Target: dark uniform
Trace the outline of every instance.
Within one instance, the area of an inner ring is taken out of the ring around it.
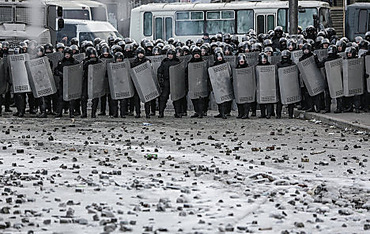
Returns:
[[[66,66],[70,66],[75,65],[80,63],[72,57],[72,50],[69,48],[65,48],[63,52],[65,54],[64,55],[63,59],[59,61],[57,66],[54,71],[54,74],[60,78],[59,82],[58,99],[57,113],[56,117],[62,117],[63,107],[66,103],[63,99],[63,67]],[[69,114],[72,119],[74,116],[74,101],[70,101],[69,104]],[[69,55],[68,59],[66,56],[68,56]]]
[[[136,52],[137,54],[136,58],[132,61],[131,66],[131,68],[133,68],[148,61],[151,61],[146,57],[145,56],[145,50],[141,47],[139,47]],[[140,99],[137,91],[135,87],[135,93],[133,99],[136,114],[135,118],[140,118],[140,112],[141,114],[140,105]],[[147,103],[144,103],[146,118],[150,118],[150,102],[145,102]]]
[[[284,50],[283,52],[282,50],[282,58],[281,62],[277,63],[277,69],[287,67],[294,65],[294,63],[291,59],[291,54],[288,50]],[[277,104],[276,110],[276,114],[277,118],[281,118],[282,106],[281,100],[279,98],[279,102]],[[290,104],[288,104],[288,112],[289,118],[293,118],[294,108],[294,103]]]
[[[237,118],[246,119],[250,118],[249,117],[250,105],[250,103],[246,103],[242,104],[237,104],[238,111],[238,115]],[[245,55],[242,53],[238,55],[238,62],[236,68],[237,69],[245,68],[248,67],[248,66]]]
[[[180,60],[176,57],[176,53],[174,49],[169,49],[167,52],[167,58],[164,59],[161,63],[158,69],[157,76],[158,76],[159,84],[161,88],[161,94],[159,98],[159,118],[163,118],[164,114],[164,111],[166,107],[166,104],[169,98],[170,92],[170,83],[169,68],[174,65],[180,64]],[[174,107],[175,111],[175,116],[176,118],[180,118],[182,117],[181,112],[181,100],[178,100],[173,102]]]
[[[270,119],[273,114],[274,110],[274,104],[270,103],[266,104],[259,104],[260,108],[261,114],[260,118],[265,118]],[[261,66],[272,65],[268,62],[268,58],[267,54],[266,54],[262,52],[262,53],[259,54],[258,58],[258,62],[257,66]],[[267,113],[266,115],[266,111],[267,109]]]
[[[88,92],[88,69],[89,65],[92,65],[97,64],[102,62],[97,56],[97,52],[95,48],[89,46],[86,50],[86,57],[83,61],[83,71],[82,92],[81,101],[82,113],[81,118],[86,118],[87,116],[87,112]],[[96,113],[99,101],[99,98],[96,98],[92,99],[92,105],[91,118],[96,118]]]

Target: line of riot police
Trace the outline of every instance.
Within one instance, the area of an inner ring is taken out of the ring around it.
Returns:
[[[189,40],[184,43],[171,37],[167,42],[160,39],[153,41],[145,38],[139,43],[129,38],[122,39],[110,37],[107,41],[97,38],[93,41],[78,42],[77,38],[73,38],[69,47],[59,43],[54,48],[52,44],[39,45],[34,41],[22,42],[9,53],[9,43],[5,42],[1,43],[0,82],[0,105],[5,104],[5,111],[10,111],[10,97],[13,92],[17,112],[13,115],[23,117],[25,113],[26,101],[28,96],[29,113],[34,114],[39,110],[38,116],[44,118],[49,114],[62,118],[63,112],[68,112],[70,117],[79,116],[86,119],[88,99],[92,100],[91,118],[106,114],[107,101],[109,117],[123,117],[127,115],[141,116],[140,101],[144,103],[145,115],[148,119],[159,111],[158,118],[163,118],[167,103],[170,97],[173,103],[176,118],[186,117],[190,98],[195,113],[190,117],[199,119],[207,115],[208,108],[215,102],[220,113],[214,117],[226,119],[230,115],[234,101],[238,110],[238,118],[247,119],[250,115],[255,116],[258,105],[261,118],[281,118],[282,106],[287,106],[289,118],[293,118],[294,107],[307,111],[330,112],[333,99],[337,102],[335,113],[369,110],[370,32],[365,34],[365,38],[357,37],[355,42],[349,42],[347,38],[337,38],[334,28],[318,31],[311,25],[297,35],[284,34],[282,26],[266,34],[256,35],[252,29],[239,40],[236,35],[220,34],[211,37],[207,34],[195,41]],[[99,114],[97,114],[99,100],[101,104]]]

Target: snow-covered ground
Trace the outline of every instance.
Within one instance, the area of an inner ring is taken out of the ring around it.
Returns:
[[[124,119],[99,118],[94,120],[68,119],[22,119],[0,118],[0,233],[26,233],[31,230],[35,233],[94,233],[130,231],[134,233],[217,233],[221,232],[292,233],[370,233],[370,187],[369,164],[370,148],[369,135],[359,132],[346,132],[333,127],[302,120],[276,119],[260,119],[238,120],[233,117],[226,120],[215,119],[210,116],[203,119],[176,119],[171,116],[163,119],[135,119],[131,117]],[[148,159],[147,154],[156,154],[157,158]]]

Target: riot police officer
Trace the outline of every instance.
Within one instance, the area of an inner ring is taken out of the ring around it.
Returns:
[[[136,50],[136,55],[135,59],[131,62],[131,68],[133,68],[148,61],[151,61],[145,56],[145,52],[144,48],[140,47]],[[140,106],[140,99],[137,91],[135,87],[135,91],[134,98],[133,96],[135,110],[136,114],[135,118],[140,118],[140,111],[141,113]],[[145,102],[144,105],[145,110],[146,118],[150,118],[150,102]]]
[[[250,103],[246,103],[242,104],[237,104],[238,112],[238,116],[235,118],[248,119],[249,119]],[[241,53],[240,53],[237,58],[237,61],[236,70],[239,69],[248,67],[248,65],[245,54]]]
[[[58,64],[54,71],[54,74],[60,78],[59,83],[58,97],[58,102],[57,113],[56,117],[62,117],[63,106],[67,103],[63,100],[63,67],[75,65],[79,63],[78,61],[74,59],[72,55],[73,55],[72,50],[68,47],[66,48],[65,48],[63,52],[64,56],[58,63]],[[74,101],[70,101],[69,104],[69,114],[70,118],[74,118]]]
[[[97,50],[93,47],[88,47],[86,50],[86,57],[83,61],[83,75],[82,88],[81,105],[82,113],[81,118],[86,118],[87,116],[87,112],[88,92],[88,69],[89,65],[92,65],[103,62],[98,58]],[[98,107],[99,98],[93,98],[92,101],[92,105],[91,118],[96,118],[97,107]]]
[[[162,61],[160,66],[159,66],[157,74],[159,82],[161,89],[161,94],[159,98],[159,118],[163,118],[164,116],[164,111],[166,107],[166,104],[169,98],[170,92],[170,81],[169,70],[171,66],[176,65],[180,63],[180,60],[177,58],[175,50],[174,51],[172,48],[167,51],[167,57]],[[175,118],[180,118],[182,117],[181,112],[181,100],[176,100],[178,101],[173,101],[173,103],[175,111]]]

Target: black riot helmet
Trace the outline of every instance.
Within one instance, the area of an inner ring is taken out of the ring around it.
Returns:
[[[282,51],[281,55],[282,61],[283,63],[290,62],[291,60],[291,52],[289,50],[285,50],[283,51]]]
[[[140,48],[139,46],[136,50],[136,55],[143,54],[145,57],[145,49],[144,48],[140,46]]]
[[[310,54],[312,51],[312,45],[308,43],[305,43],[302,48],[303,53],[306,54]]]
[[[171,45],[165,45],[162,49],[162,54],[165,55],[166,55],[168,50],[172,48]]]
[[[223,40],[224,42],[230,44],[231,42],[231,34],[230,33],[226,33],[225,35],[224,33]]]
[[[42,45],[38,45],[36,48],[36,53],[38,57],[41,57],[45,55],[45,50],[43,46]]]
[[[113,45],[111,48],[112,55],[113,54],[115,54],[117,52],[123,52],[122,47],[118,45]]]
[[[260,64],[264,64],[268,63],[268,55],[266,53],[263,52],[259,53],[258,58],[259,65]]]
[[[296,49],[297,48],[297,44],[295,40],[293,39],[289,39],[287,42],[287,49],[290,51],[292,51]]]
[[[171,59],[175,59],[176,57],[176,52],[173,48],[169,48],[171,49],[168,49],[166,55],[168,59],[169,55],[173,55],[173,58]]]
[[[186,45],[182,47],[183,54],[185,55],[189,55],[190,54],[190,50],[188,46],[186,46]]]
[[[280,39],[282,37],[284,32],[283,33],[283,29],[282,26],[276,26],[274,30],[274,34],[276,38]]]
[[[311,25],[309,25],[306,29],[306,34],[307,34],[306,38],[308,39],[312,39],[313,40],[316,38],[317,32],[315,27]]]
[[[12,53],[17,54],[21,54],[21,48],[18,46],[14,48],[14,52]]]
[[[336,45],[330,45],[328,48],[328,55],[329,57],[333,57],[337,56],[338,50]]]
[[[245,54],[244,53],[240,53],[239,55],[238,53],[237,60],[238,65],[246,67],[247,66],[248,66]]]
[[[64,50],[65,49],[65,45],[62,43],[57,43],[56,48],[58,51],[63,49]]]
[[[98,56],[97,53],[96,49],[93,47],[91,46],[87,48],[86,51],[86,57],[89,58],[96,58]]]
[[[107,46],[102,46],[100,50],[100,54],[104,55],[104,54],[108,55],[106,54],[110,54],[110,52],[111,52],[109,47]],[[113,51],[113,47],[112,46],[112,51],[113,53],[111,54],[116,54],[118,52],[122,52],[122,50],[118,51]],[[121,46],[120,48],[122,49]]]
[[[97,45],[101,43],[102,39],[98,37],[93,40],[94,47],[98,46]]]
[[[268,54],[269,56],[269,53],[272,57],[273,52],[273,48],[270,46],[264,48],[264,52]]]
[[[73,37],[70,41],[70,44],[73,45],[77,45],[78,46],[79,45],[79,41],[77,37]]]
[[[78,54],[79,53],[79,49],[77,45],[74,44],[69,47],[72,49],[72,53],[74,54]]]
[[[163,52],[161,52],[161,48],[157,46],[154,46],[152,52],[153,55],[159,55]]]
[[[173,38],[169,38],[168,40],[168,44],[172,44],[171,45],[174,43],[175,39]]]
[[[357,52],[356,47],[355,49],[352,45],[351,47],[347,47],[345,51],[346,57],[348,59],[356,58],[357,56]]]
[[[261,52],[262,51],[262,47],[260,43],[255,43],[251,45],[251,51],[254,52]]]
[[[279,41],[279,48],[281,51],[287,49],[287,42],[286,38],[280,38]]]
[[[192,52],[193,57],[195,56],[193,55],[199,54],[197,55],[201,56],[201,49],[199,47],[195,46],[192,50],[191,52]]]
[[[44,45],[45,52],[46,54],[51,53],[55,52],[54,51],[54,48],[52,44],[50,43],[48,43]]]
[[[216,61],[220,61],[218,62],[224,61],[224,54],[222,50],[223,49],[217,50],[217,47],[214,55],[214,60]]]
[[[72,49],[69,47],[65,47],[63,53],[65,58],[66,54],[69,54],[71,60],[73,54]]]
[[[115,62],[119,62],[117,60],[120,59],[121,61],[120,62],[122,62],[124,58],[124,56],[122,52],[116,52],[114,55]]]
[[[123,39],[119,37],[117,37],[116,39],[115,37],[114,44],[117,45],[119,45],[117,44],[121,41],[123,41]]]
[[[115,38],[114,36],[109,36],[107,40],[108,41],[108,45],[111,46],[115,45],[114,44]]]
[[[338,52],[344,52],[346,48],[346,43],[342,40],[340,40],[336,42],[336,44]]]
[[[273,46],[273,43],[271,39],[265,39],[263,42],[263,46],[265,47],[269,46]]]
[[[203,45],[204,41],[202,38],[198,38],[200,39],[197,39],[195,44],[197,44],[195,45],[199,47]]]

